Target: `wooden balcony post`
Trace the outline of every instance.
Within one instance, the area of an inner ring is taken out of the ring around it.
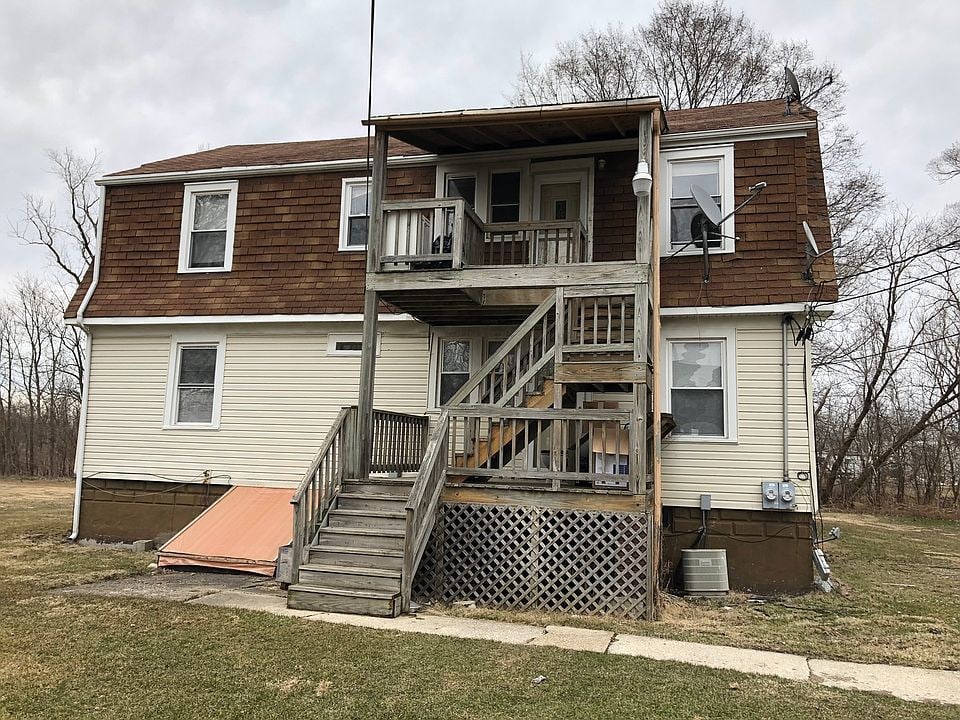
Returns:
[[[356,439],[354,445],[357,455],[353,466],[359,478],[365,478],[369,475],[372,449],[373,405],[377,343],[377,329],[379,298],[378,293],[372,289],[366,289],[364,295],[364,312],[362,350],[356,429]],[[369,275],[379,270],[383,244],[383,203],[386,185],[388,134],[379,130],[376,131],[369,200],[370,214],[368,226],[367,258],[368,288],[370,287]]]

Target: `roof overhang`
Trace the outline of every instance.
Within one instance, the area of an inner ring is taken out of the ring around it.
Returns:
[[[520,148],[560,144],[638,137],[640,121],[643,115],[662,108],[658,97],[646,97],[611,101],[481,109],[377,116],[363,123],[372,125],[398,139],[437,154],[444,154]]]

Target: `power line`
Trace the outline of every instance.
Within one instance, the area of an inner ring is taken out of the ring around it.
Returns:
[[[891,288],[886,287],[831,301],[816,302],[816,306],[834,305],[865,298],[874,295],[889,292]],[[897,290],[902,290],[924,281],[932,279],[955,270],[960,270],[960,265],[954,265],[931,274],[917,278],[912,278],[897,286]]]
[[[892,261],[886,264],[879,266],[862,270],[842,276],[838,276],[835,281],[839,282],[869,274],[892,267],[900,263],[904,263],[944,250],[960,248],[960,240],[955,240],[944,245],[931,248],[901,259]]]
[[[914,348],[942,342],[954,338],[960,338],[960,332],[956,332],[928,340],[909,344],[897,347],[888,348],[884,351],[880,352],[865,354],[853,357],[842,358],[840,362],[854,362],[878,357],[885,354],[894,353]]]

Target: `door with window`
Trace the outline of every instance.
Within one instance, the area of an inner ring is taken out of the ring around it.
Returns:
[[[586,195],[587,179],[585,173],[562,173],[564,174],[537,175],[534,186],[534,220],[544,222],[584,221],[586,214]],[[541,264],[580,262],[585,261],[584,253],[586,249],[579,246],[577,231],[555,230],[538,230],[537,262]]]

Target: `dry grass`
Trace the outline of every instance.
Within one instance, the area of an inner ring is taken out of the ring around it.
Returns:
[[[220,718],[411,718],[655,718],[683,720],[849,718],[904,720],[943,720],[956,717],[955,709],[906,703],[885,697],[641,659],[375,631],[274,617],[268,614],[167,602],[50,595],[42,591],[55,583],[77,583],[92,577],[125,575],[142,570],[151,557],[122,551],[61,544],[70,522],[70,485],[0,482],[0,719],[210,720]],[[539,674],[549,678],[543,685],[531,682]],[[31,556],[36,570],[27,572]]]
[[[664,595],[662,621],[655,623],[540,613],[520,613],[483,609],[439,608],[442,612],[522,622],[566,624],[741,647],[789,652],[830,659],[900,664],[943,669],[960,669],[960,524],[947,520],[830,513],[824,517],[827,526],[840,525],[843,539],[826,545],[834,575],[841,585],[839,591],[831,594],[816,592],[797,597],[772,598],[760,603],[746,595],[733,594],[721,601],[692,601]]]

